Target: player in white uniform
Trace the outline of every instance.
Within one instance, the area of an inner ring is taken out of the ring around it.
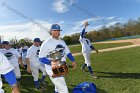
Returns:
[[[50,31],[51,36],[52,37],[48,39],[44,42],[43,43],[41,46],[39,56],[41,62],[45,64],[45,67],[48,74],[52,82],[55,86],[55,93],[68,93],[68,89],[66,84],[64,76],[52,77],[53,74],[52,69],[54,65],[51,65],[56,63],[52,61],[52,62],[50,61],[48,55],[49,57],[49,52],[50,52],[58,48],[64,48],[65,53],[64,57],[62,57],[61,61],[66,61],[66,56],[72,61],[72,65],[74,69],[76,67],[76,63],[74,58],[70,52],[69,48],[68,47],[65,43],[64,41],[59,38],[60,34],[60,26],[57,24],[53,24],[51,27],[51,33]]]
[[[20,53],[15,49],[10,47],[9,42],[7,41],[3,41],[2,43],[4,48],[2,49],[2,53],[6,56],[9,61],[10,61],[14,68],[14,70],[13,70],[16,76],[18,83],[18,85],[21,78],[21,74],[19,66],[19,63],[23,68],[24,66],[22,62]]]
[[[32,75],[34,78],[34,84],[37,90],[38,89],[39,89],[39,70],[41,70],[43,74],[42,77],[42,79],[40,81],[42,83],[45,85],[45,84],[44,80],[46,75],[47,75],[47,72],[46,72],[44,64],[39,61],[39,56],[38,58],[40,49],[40,44],[41,42],[39,38],[35,38],[34,41],[33,45],[27,50],[27,54],[26,59],[27,57],[27,70],[30,74],[32,71]]]
[[[14,68],[11,64],[3,54],[3,53],[0,52],[0,76],[3,75],[7,82],[8,82],[12,89],[12,93],[19,93],[18,86],[17,88],[17,83],[15,75],[13,71]],[[3,91],[2,86],[1,76],[0,79],[0,93],[4,93],[4,89]]]
[[[22,42],[20,45],[21,48],[19,50],[21,54],[22,60],[23,65],[24,64],[25,69],[27,69],[26,58],[28,47],[29,46],[25,46]]]
[[[90,52],[93,50],[95,50],[98,54],[98,50],[94,48],[91,44],[90,40],[85,37],[85,36],[87,32],[85,32],[86,27],[88,26],[88,22],[86,20],[85,23],[85,28],[82,30],[79,40],[82,46],[82,53],[84,57],[85,61],[85,63],[82,68],[83,71],[84,69],[87,65],[88,69],[93,77],[93,78],[97,78],[98,77],[94,74],[96,73],[93,73],[91,66],[90,56]]]

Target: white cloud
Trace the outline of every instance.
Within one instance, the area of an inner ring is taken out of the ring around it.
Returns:
[[[105,18],[101,17],[87,19],[87,21],[88,21],[90,25],[87,27],[86,31],[88,31],[97,30],[102,28],[102,26],[107,26],[107,27],[116,24],[114,23],[123,22],[123,19],[122,18],[118,18],[114,16],[112,17]],[[76,33],[77,33],[81,32],[84,27],[84,21],[86,20],[81,20],[83,21],[79,21],[75,23],[71,26],[72,28],[71,29],[67,29],[67,32],[70,32],[66,34],[70,35]]]
[[[111,17],[106,18],[110,20],[111,20],[115,18],[115,16],[111,16]]]
[[[0,36],[3,36],[4,39],[7,40],[10,38],[14,38],[16,35],[17,39],[25,38],[27,37],[32,39],[36,37],[38,37],[42,39],[43,40],[44,40],[49,36],[50,36],[48,32],[50,30],[45,31],[45,30],[40,28],[39,25],[34,24],[30,22],[19,22],[15,23],[6,25],[0,25]],[[39,23],[43,26],[47,28],[48,29],[49,29],[51,24],[54,23],[56,23],[60,25],[62,30],[62,36],[66,35],[70,35],[72,34],[81,32],[81,31],[84,27],[84,21],[86,20],[82,20],[74,23],[67,23],[64,21],[63,20],[58,22],[54,22],[53,20],[49,21],[36,21]],[[124,23],[123,22],[123,18],[111,17],[106,18],[100,17],[96,18],[93,18],[87,19],[90,25],[88,26],[86,30],[89,31],[93,30],[97,30],[101,28],[101,27],[105,25],[106,26],[108,27],[109,26],[113,25],[118,22]]]
[[[106,27],[108,27],[112,25],[114,25],[120,21],[113,21],[115,22],[111,22],[107,24],[106,23]]]
[[[32,39],[36,37],[38,37],[42,39],[42,40],[46,40],[49,36],[50,38],[49,32],[50,26],[54,23],[56,23],[60,25],[61,27],[65,22],[63,21],[55,22],[51,20],[52,21],[34,21],[37,23],[29,22],[23,22],[23,21],[15,23],[15,22],[8,24],[6,24],[0,25],[0,36],[4,37],[3,38],[3,40],[8,40],[12,38],[15,38],[15,35],[18,40],[24,38],[28,37],[28,38]]]
[[[64,13],[68,11],[69,11],[70,6],[73,6],[71,5],[77,1],[75,0],[55,0],[55,2],[53,2],[53,8],[56,12],[60,13]]]
[[[9,25],[0,25],[0,35],[3,36],[4,41],[5,40],[9,40],[10,38],[14,38],[16,35],[17,39],[25,38],[27,37],[32,39],[36,37],[38,37],[44,40],[47,39],[45,38],[49,36],[49,35],[48,31],[46,31],[43,29],[42,29],[37,25],[30,22],[26,22],[28,23],[22,23],[18,24],[20,23]],[[51,24],[44,21],[45,22],[41,21],[43,22],[40,21],[40,22],[44,27],[49,28]]]
[[[53,3],[53,7],[55,11],[59,13],[63,13],[67,11],[68,11],[68,6],[66,5],[66,1],[64,0],[57,0],[57,1]]]

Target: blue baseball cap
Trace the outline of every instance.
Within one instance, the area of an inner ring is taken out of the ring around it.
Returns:
[[[34,38],[34,42],[41,42],[40,38]]]
[[[7,41],[3,41],[2,44],[5,45],[5,44],[9,45],[9,42]]]
[[[50,30],[52,31],[54,30],[63,31],[59,28],[61,27],[57,24],[54,24],[52,25]]]

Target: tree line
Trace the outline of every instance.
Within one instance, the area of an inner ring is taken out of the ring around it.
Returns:
[[[119,23],[119,22],[114,25],[108,26],[110,27],[103,26],[101,29],[92,31],[88,31],[88,34],[85,36],[91,40],[91,42],[106,40],[108,40],[114,38],[124,37],[129,36],[140,35],[140,16],[137,20],[129,19],[127,23],[121,24],[123,23]],[[79,39],[80,33],[75,33],[69,36],[64,36],[63,39],[68,45],[73,44],[77,44],[79,43]],[[81,32],[80,30],[79,32]]]
[[[85,36],[91,40],[91,42],[101,41],[104,40],[108,40],[114,38],[124,37],[129,36],[140,35],[140,16],[137,20],[129,19],[127,23],[121,24],[123,23],[117,23],[114,25],[108,26],[110,27],[103,26],[101,29],[92,31],[88,31],[88,34]],[[75,33],[69,36],[65,36],[62,38],[66,43],[68,45],[76,44],[80,43],[79,40],[81,30],[80,32],[79,30],[79,33]],[[12,46],[12,47],[16,47],[20,45],[22,43],[27,46],[31,46],[33,41],[31,40],[33,39],[28,38],[24,38],[22,39],[18,40],[20,41],[13,39],[12,39],[9,41]]]

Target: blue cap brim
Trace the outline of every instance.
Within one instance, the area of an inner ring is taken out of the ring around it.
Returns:
[[[58,30],[59,31],[63,31],[61,30],[55,29],[51,29],[51,31]]]

